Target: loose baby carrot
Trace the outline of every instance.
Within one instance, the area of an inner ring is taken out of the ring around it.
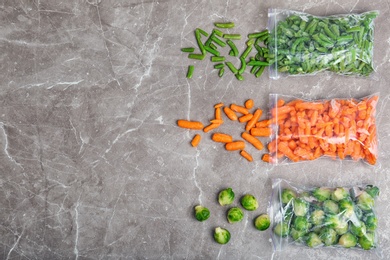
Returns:
[[[204,128],[204,126],[201,122],[195,121],[182,120],[178,120],[177,123],[179,127],[189,129],[196,130],[200,130]]]
[[[270,154],[264,154],[262,157],[262,161],[269,163],[271,162],[271,158]]]
[[[241,150],[240,155],[244,157],[246,159],[251,162],[253,161],[253,157],[247,152],[245,150]]]
[[[249,114],[251,113],[244,115],[238,118],[239,122],[243,123],[246,122],[247,122],[253,118],[253,114]]]
[[[234,111],[245,115],[248,114],[249,114],[248,108],[247,110],[246,108],[235,104],[231,104],[230,107],[230,109]]]
[[[224,121],[221,119],[213,119],[209,121],[212,123],[217,124],[222,124]]]
[[[221,124],[211,123],[211,124],[203,128],[203,131],[206,133],[214,129],[218,128]]]
[[[230,107],[224,107],[224,111],[226,115],[230,120],[234,121],[238,119],[238,118],[234,111],[229,108]]]
[[[201,139],[201,136],[198,134],[196,134],[193,138],[191,142],[191,145],[194,147],[196,147],[199,143]]]
[[[261,150],[265,147],[264,146],[260,140],[259,140],[255,137],[251,135],[246,132],[243,132],[241,136],[242,136],[242,138],[253,145],[256,149]]]
[[[245,129],[246,131],[250,131],[251,128],[254,127],[257,122],[261,116],[262,115],[262,111],[261,109],[257,109],[253,115],[253,116],[248,122]]]
[[[225,144],[225,149],[229,151],[239,150],[243,150],[245,147],[245,143],[242,141],[235,141],[231,142]]]
[[[245,103],[245,108],[250,109],[254,106],[254,101],[252,99],[248,99]]]
[[[250,134],[253,136],[256,136],[267,137],[271,135],[271,129],[269,128],[263,127],[265,128],[253,128],[250,130]]]
[[[263,120],[261,121],[256,123],[255,126],[258,128],[268,127],[271,123],[271,119],[265,119],[267,120]]]
[[[219,108],[225,105],[221,102],[222,103],[219,103],[215,105],[214,104],[214,108]]]
[[[220,133],[214,133],[212,137],[212,140],[216,142],[228,143],[233,142],[233,139],[231,135]]]

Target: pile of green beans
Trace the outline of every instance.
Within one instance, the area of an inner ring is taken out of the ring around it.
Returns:
[[[275,57],[272,68],[278,72],[283,72],[294,75],[297,74],[312,74],[326,70],[345,75],[354,75],[369,76],[373,69],[373,21],[377,16],[378,12],[368,12],[359,15],[355,14],[340,16],[318,17],[301,13],[296,13],[289,16],[284,20],[279,21],[271,33],[269,48],[270,54]]]
[[[212,55],[210,59],[212,63],[215,62],[214,69],[218,70],[219,78],[224,75],[226,66],[239,81],[244,79],[243,75],[247,67],[251,67],[250,72],[256,77],[260,77],[264,71],[265,67],[269,66],[271,57],[267,46],[269,42],[269,33],[267,29],[260,32],[252,33],[247,35],[246,47],[240,56],[239,50],[233,40],[241,40],[241,34],[235,34],[225,33],[220,30],[234,28],[235,24],[232,22],[225,23],[214,23],[215,27],[210,34],[199,28],[195,29],[195,37],[200,53],[194,53],[196,48],[192,47],[182,48],[181,51],[188,53],[188,59],[203,60],[208,54]],[[226,57],[221,54],[220,49],[226,47],[230,48],[228,55],[239,59],[240,64],[236,67],[231,61],[228,61]],[[187,78],[192,78],[194,71],[194,65],[188,65]],[[249,56],[253,49],[256,51],[256,55],[249,57]]]

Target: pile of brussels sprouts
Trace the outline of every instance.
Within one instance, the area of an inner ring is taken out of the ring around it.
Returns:
[[[358,247],[368,250],[376,247],[375,231],[377,227],[377,219],[374,209],[374,200],[379,194],[379,190],[377,186],[368,185],[364,188],[355,187],[351,188],[338,187],[334,189],[323,187],[316,188],[308,192],[297,192],[288,188],[283,189],[280,195],[280,217],[273,227],[273,233],[279,237],[291,239],[296,242],[305,244],[310,247],[329,246],[337,245],[345,248]]]
[[[229,206],[233,203],[235,198],[235,194],[232,188],[227,188],[219,192],[218,197],[218,201],[221,206]],[[226,216],[228,223],[233,224],[242,221],[244,217],[244,211],[239,207],[235,206],[228,209]],[[240,202],[241,206],[246,210],[251,211],[258,209],[258,201],[252,194],[246,194],[241,197]],[[231,235],[227,228],[217,227],[214,231],[214,239],[217,243],[221,244],[225,244],[229,242]],[[267,230],[270,225],[270,217],[266,214],[262,214],[255,218],[254,223],[255,228],[261,231]],[[210,210],[202,205],[198,205],[194,207],[195,213],[195,218],[199,221],[203,221],[207,220],[210,216]]]

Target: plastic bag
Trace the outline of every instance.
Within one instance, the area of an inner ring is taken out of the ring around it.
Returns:
[[[271,116],[271,141],[268,145],[270,156],[270,163],[279,164],[311,160],[326,156],[330,157],[334,159],[338,158],[342,160],[351,158],[355,161],[363,160],[372,165],[376,164],[377,156],[377,140],[375,116],[379,93],[358,100],[353,98],[347,99],[336,99],[312,101],[308,101],[289,96],[285,96],[276,94],[270,94]]]
[[[375,212],[375,200],[379,193],[379,188],[372,185],[368,185],[345,187],[319,187],[307,188],[293,184],[283,179],[272,179],[272,194],[269,211],[272,224],[271,236],[275,251],[280,251],[286,248],[290,244],[307,246],[312,248],[323,247],[334,247],[351,248],[369,250],[378,249],[377,236],[377,216]],[[376,250],[379,254],[381,250]]]
[[[373,69],[374,19],[379,15],[378,11],[373,11],[360,14],[350,14],[321,17],[295,11],[278,9],[269,9],[268,16],[268,28],[270,32],[269,51],[270,55],[274,62],[270,67],[270,78],[275,79],[279,78],[281,74],[290,75],[314,74],[318,72],[328,70],[344,75],[353,75],[366,76],[370,75]]]

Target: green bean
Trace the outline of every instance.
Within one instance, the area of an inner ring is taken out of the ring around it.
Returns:
[[[184,52],[194,52],[195,48],[191,47],[186,47],[188,48],[182,48],[181,51]]]
[[[233,73],[233,74],[237,74],[238,71],[235,67],[231,62],[225,62],[225,63],[228,67]]]
[[[261,66],[253,66],[251,70],[250,71],[251,74],[255,74]]]
[[[242,75],[237,73],[236,75],[235,73],[235,77],[240,81],[244,80],[243,76]]]
[[[225,23],[214,23],[214,25],[218,28],[232,28],[236,25],[232,22],[227,22]]]
[[[210,35],[209,34],[203,30],[199,28],[195,29],[197,30],[206,37]]]
[[[219,71],[218,75],[220,76],[218,77],[222,77],[224,74],[224,68],[221,68]]]
[[[241,66],[237,73],[241,75],[242,74],[243,74],[246,68],[247,62],[246,64],[245,58],[241,57],[240,56]]]
[[[253,39],[248,39],[250,40],[246,41],[246,45],[249,46],[253,45],[255,43],[256,39],[252,38]]]
[[[260,61],[251,61],[246,64],[249,66],[268,66],[269,64],[268,62]]]
[[[228,39],[226,42],[230,47],[231,49],[232,52],[233,50],[233,55],[230,56],[238,56],[239,53],[237,48],[234,43],[234,42]]]
[[[187,73],[187,76],[186,77],[190,79],[191,78],[192,78],[194,70],[194,66],[193,65],[189,65]]]
[[[221,37],[223,37],[224,33],[221,31],[217,29],[213,29],[213,33],[218,36]]]
[[[265,68],[265,66],[261,66],[255,74],[256,79],[257,78],[261,76]]]
[[[220,62],[225,61],[225,57],[221,56],[212,56],[211,59],[212,62]]]
[[[205,55],[201,54],[196,54],[190,53],[188,56],[188,58],[193,59],[199,60],[203,60],[205,57]]]
[[[222,63],[221,63],[214,65],[215,70],[216,69],[219,69],[224,68],[225,65]]]
[[[220,54],[218,51],[208,46],[204,46],[204,49],[208,52],[216,56],[219,56]]]
[[[218,38],[214,35],[212,37],[211,35],[211,40],[217,44],[218,45],[222,47],[225,47],[226,46],[225,42],[224,42]]]
[[[350,35],[339,36],[337,39],[337,44],[342,45],[347,43],[353,40],[353,35],[349,34]]]
[[[269,33],[267,29],[260,32],[254,33],[252,33],[248,34],[248,38],[250,39],[254,38],[258,38]]]
[[[247,47],[243,53],[242,53],[241,57],[245,59],[251,51],[253,47],[251,46],[247,46]]]
[[[215,44],[211,43],[208,45],[205,46],[209,46],[211,48],[215,50],[217,50],[217,46]]]
[[[223,37],[225,39],[239,40],[241,39],[241,35],[239,34],[224,34]]]
[[[200,29],[196,29],[195,32],[196,40],[199,47],[199,50],[200,48],[202,54],[205,55],[205,49],[203,44],[201,40],[201,34]]]

